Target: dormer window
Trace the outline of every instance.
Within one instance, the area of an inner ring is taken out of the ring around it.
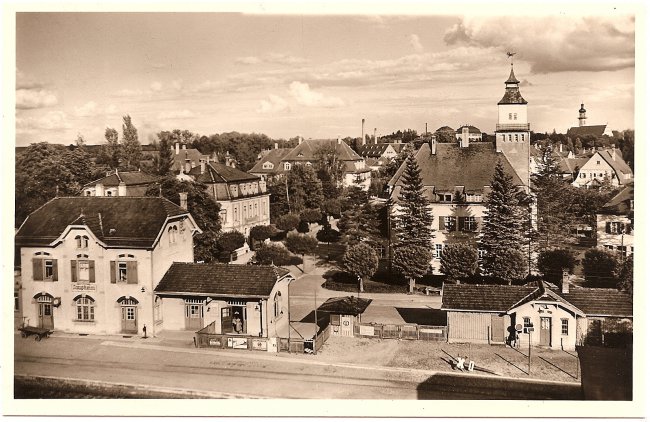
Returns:
[[[274,167],[274,165],[273,164],[269,162],[265,162],[262,167],[264,168],[262,169],[273,169]]]
[[[291,170],[291,163],[284,163],[284,170],[288,171]]]
[[[106,191],[106,196],[111,197],[112,195],[112,191]]]

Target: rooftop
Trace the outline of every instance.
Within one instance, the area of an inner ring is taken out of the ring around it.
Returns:
[[[107,187],[117,186],[122,182],[127,186],[145,185],[154,183],[158,180],[156,177],[140,171],[117,171],[116,171],[100,179],[90,182],[83,186],[84,188],[88,187],[92,187],[97,184],[101,184]]]
[[[210,184],[215,183],[222,183],[248,181],[258,181],[259,177],[248,173],[233,167],[228,166],[220,163],[211,162],[205,164],[205,172],[201,174],[201,166],[195,166],[190,170],[189,174],[195,177],[198,182]]]

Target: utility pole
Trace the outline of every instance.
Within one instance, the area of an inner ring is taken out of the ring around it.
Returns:
[[[317,285],[318,284],[314,283],[314,327],[315,331],[313,343],[313,352],[315,356],[317,354],[316,347],[316,342],[318,334],[317,310]]]

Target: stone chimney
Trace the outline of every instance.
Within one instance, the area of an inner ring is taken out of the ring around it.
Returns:
[[[201,174],[204,174],[206,170],[206,163],[205,161],[201,161]]]
[[[188,210],[188,202],[187,204],[188,193],[186,192],[181,192],[179,193],[180,201],[180,208],[181,208],[186,211]]]
[[[373,136],[374,142],[374,144],[377,144],[378,142],[376,132],[377,132],[377,128],[374,128]]]
[[[189,173],[191,169],[191,164],[189,159],[186,159],[185,162],[184,173]]]
[[[568,294],[569,292],[569,274],[567,270],[563,270],[562,275],[562,288],[561,292],[564,294]]]
[[[180,145],[177,141],[175,144],[175,154],[178,155],[180,151]]]
[[[118,196],[123,197],[127,196],[126,184],[122,181],[121,181],[118,186]]]
[[[274,149],[278,150],[276,149],[278,149],[278,144],[276,141],[274,144]]]
[[[339,144],[339,146],[342,142],[340,135],[337,137],[337,144]]]
[[[563,145],[561,142],[559,145],[559,152],[562,153],[563,151]]]
[[[302,136],[298,136],[298,145],[299,145],[301,144],[303,139]]]
[[[100,183],[97,183],[95,187],[95,196],[104,196],[105,194],[104,185]]]
[[[365,118],[363,118],[362,121],[361,130],[362,128],[361,139],[361,145],[365,145],[366,144],[365,135],[365,127],[364,129],[365,123]]]
[[[436,138],[437,137],[433,136],[431,142],[431,154],[434,155],[436,154],[437,142]]]
[[[465,126],[463,126],[461,132],[460,148],[465,148],[469,147],[469,127]]]

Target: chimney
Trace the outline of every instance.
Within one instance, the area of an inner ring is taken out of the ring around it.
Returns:
[[[435,135],[432,139],[431,144],[431,154],[434,155],[436,154],[437,142]]]
[[[183,150],[186,150],[187,149],[187,145],[185,144],[183,144],[182,147]]]
[[[188,205],[187,201],[188,193],[186,192],[181,192],[179,193],[180,201],[180,208],[181,208],[186,211],[188,210]]]
[[[302,142],[303,138],[300,136],[298,136],[298,144],[299,146]]]
[[[95,196],[104,196],[105,194],[104,188],[103,184],[99,183],[97,183],[95,187]]]
[[[460,146],[461,148],[465,148],[469,147],[469,127],[465,126],[463,128],[462,126],[461,139]]]
[[[376,144],[378,143],[377,139],[377,135],[376,134],[377,128],[374,128],[373,139],[374,137],[374,143]]]
[[[365,118],[362,119],[362,123],[361,130],[362,128],[361,139],[361,145],[365,145],[366,141],[365,140],[365,132],[364,128],[365,122]]]
[[[185,173],[189,173],[191,169],[191,164],[189,159],[186,159],[185,162],[185,166],[184,171]]]
[[[342,142],[340,135],[337,137],[337,144],[339,144],[339,146]]]
[[[175,144],[175,154],[178,155],[180,151],[179,152],[180,148],[180,145],[177,141]]]
[[[189,168],[194,168],[196,165],[195,161],[192,161],[191,163],[191,167]]]
[[[559,148],[559,152],[562,153],[563,151],[563,145],[564,144],[560,143]]]
[[[428,124],[429,123],[425,122],[425,137],[428,133]]]
[[[123,197],[127,196],[126,185],[123,181],[121,181],[118,186],[118,196]]]
[[[278,150],[276,149],[278,149],[278,144],[276,141],[274,144],[274,149]]]
[[[204,174],[206,169],[206,163],[205,161],[201,161],[201,174]]]
[[[562,288],[561,292],[564,294],[568,294],[569,292],[569,274],[567,270],[563,270],[562,275]]]

